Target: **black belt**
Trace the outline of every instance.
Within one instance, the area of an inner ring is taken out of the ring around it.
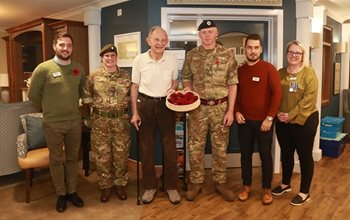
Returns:
[[[203,99],[201,97],[200,101],[201,99],[201,104],[204,105],[210,106],[217,105],[219,104],[227,101],[228,97],[226,97],[228,96],[224,97],[220,99],[211,100]]]
[[[154,102],[158,101],[162,101],[166,99],[166,96],[162,97],[153,97],[146,95],[142,93],[139,93],[139,97],[140,97],[146,100],[151,101],[156,101]]]
[[[127,109],[125,109],[117,111],[103,111],[96,108],[93,108],[93,113],[94,113],[101,116],[109,118],[117,118],[127,113]]]

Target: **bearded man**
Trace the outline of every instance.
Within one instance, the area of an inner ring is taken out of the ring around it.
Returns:
[[[81,64],[72,61],[70,57],[73,50],[73,39],[70,34],[63,32],[58,32],[55,36],[53,42],[53,48],[55,52],[55,57],[38,65],[34,70],[29,90],[28,97],[36,106],[43,111],[43,120],[46,142],[49,150],[50,168],[51,175],[56,192],[58,196],[56,206],[57,212],[64,212],[67,207],[66,202],[71,201],[75,207],[83,207],[84,203],[80,197],[76,194],[77,180],[78,156],[81,139],[81,116],[79,108],[79,100],[83,91],[83,87],[86,77],[84,69]]]

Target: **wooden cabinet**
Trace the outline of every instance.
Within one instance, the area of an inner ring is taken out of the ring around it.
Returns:
[[[73,60],[82,64],[87,74],[88,72],[89,74],[89,64],[88,43],[88,30],[87,26],[84,26],[82,22],[80,22],[63,20],[57,22],[51,23],[48,25],[50,29],[54,31],[54,33],[61,32],[67,32],[72,36],[73,40],[73,51],[71,56]]]
[[[332,55],[333,47],[332,49],[333,35],[333,30],[331,27],[325,26],[323,28],[323,51],[322,72],[322,92],[321,103],[322,107],[325,106],[329,105],[331,97],[331,92],[332,66]]]
[[[88,73],[88,38],[87,27],[81,22],[67,21],[55,19],[44,18],[40,18],[30,22],[10,28],[6,29],[9,35],[6,39],[7,47],[8,70],[9,78],[10,102],[16,102],[21,101],[26,98],[22,96],[22,91],[25,91],[27,87],[25,81],[31,76],[32,72],[37,65],[42,62],[53,58],[54,52],[52,44],[55,33],[61,31],[66,31],[72,35],[74,43],[73,42],[74,49],[73,50],[72,59],[82,64]]]

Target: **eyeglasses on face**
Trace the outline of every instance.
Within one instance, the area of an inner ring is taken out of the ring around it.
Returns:
[[[291,56],[299,57],[303,55],[303,53],[302,52],[294,51],[287,51],[287,54]]]

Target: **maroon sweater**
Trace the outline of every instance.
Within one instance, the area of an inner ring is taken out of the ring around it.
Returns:
[[[264,120],[268,116],[274,117],[278,111],[282,96],[282,93],[279,75],[275,67],[271,64],[260,59],[254,66],[250,66],[246,63],[238,68],[238,77],[239,81],[238,88],[238,93],[235,106],[235,112],[240,112],[244,116],[246,120]]]

